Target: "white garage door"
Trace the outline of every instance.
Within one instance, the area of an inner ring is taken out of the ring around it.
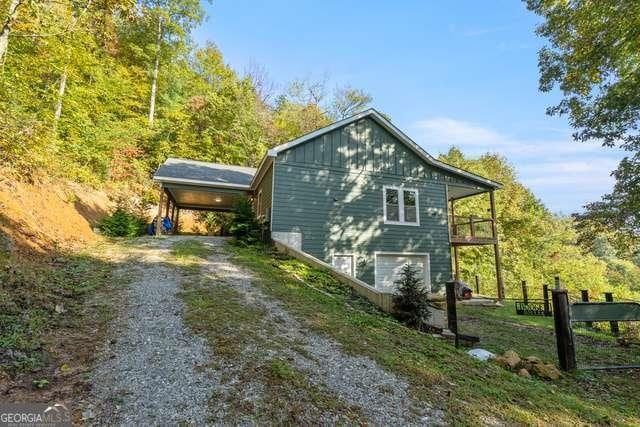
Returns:
[[[396,287],[394,282],[399,279],[403,266],[408,263],[415,266],[417,268],[419,276],[423,279],[423,283],[429,291],[431,288],[430,278],[429,259],[428,254],[418,254],[414,253],[410,254],[392,253],[379,253],[375,255],[375,282],[376,288],[386,292],[394,292]]]

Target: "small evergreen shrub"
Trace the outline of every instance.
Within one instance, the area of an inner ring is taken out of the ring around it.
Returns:
[[[246,243],[254,243],[258,241],[261,233],[261,226],[255,215],[251,202],[246,198],[241,198],[234,205],[232,222],[229,228],[230,233],[237,239]]]
[[[146,222],[145,218],[139,216],[129,212],[119,206],[112,214],[102,218],[98,225],[104,235],[112,237],[135,237],[145,234]]]
[[[405,264],[402,270],[399,280],[393,282],[397,285],[397,290],[393,298],[394,306],[394,316],[399,320],[414,328],[421,329],[425,322],[430,318],[430,314],[427,297],[429,292],[423,287],[422,279],[418,278],[418,273],[417,268],[409,264]]]

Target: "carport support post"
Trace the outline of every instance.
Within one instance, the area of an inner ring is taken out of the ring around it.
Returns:
[[[164,189],[162,185],[160,187],[160,198],[158,208],[158,213],[156,219],[155,235],[160,236],[161,234],[162,218],[162,210],[164,198]]]
[[[180,208],[178,206],[176,209],[176,213],[174,227],[174,234],[178,234],[179,216],[180,212]]]
[[[569,303],[567,290],[563,289],[552,289],[552,300],[554,316],[554,326],[556,338],[558,357],[560,368],[565,371],[572,371],[576,369],[576,361],[575,348],[573,338],[573,334],[571,329]]]
[[[498,295],[498,299],[500,300],[504,299],[505,295],[504,283],[503,280],[501,266],[501,258],[499,248],[497,226],[497,217],[496,212],[494,190],[489,192],[490,203],[490,207],[492,223],[492,232],[495,243],[494,244],[494,252]]]

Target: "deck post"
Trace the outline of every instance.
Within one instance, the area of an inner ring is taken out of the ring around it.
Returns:
[[[456,280],[460,280],[460,274],[459,257],[458,246],[456,245],[455,244],[453,248],[454,252],[454,267],[455,265],[454,273],[454,277]]]
[[[457,235],[456,225],[455,216],[454,199],[451,199],[450,202],[451,222],[451,234],[456,235]]]
[[[160,189],[160,197],[158,207],[158,211],[156,219],[155,235],[158,236],[162,235],[161,234],[162,220],[162,210],[164,198],[164,188],[161,184]]]
[[[490,206],[492,222],[492,231],[495,243],[494,244],[494,252],[498,295],[498,299],[501,300],[505,298],[505,292],[501,266],[501,259],[498,240],[497,225],[497,217],[496,213],[494,191],[489,191],[490,202]]]
[[[454,260],[454,277],[456,280],[460,280],[459,252],[458,246],[454,244],[453,246]],[[452,223],[451,226],[451,230],[452,234],[456,235],[457,233],[455,222],[455,214],[454,201],[453,198],[450,202],[451,208],[450,207],[451,215],[451,219]]]

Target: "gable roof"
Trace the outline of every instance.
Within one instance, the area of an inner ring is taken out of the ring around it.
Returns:
[[[169,158],[158,168],[152,180],[163,183],[182,184],[194,184],[204,186],[221,187],[248,190],[256,172],[255,168],[198,161],[192,160],[173,158]]]
[[[464,177],[485,186],[495,189],[502,188],[502,184],[440,161],[432,156],[400,130],[376,110],[372,108],[314,131],[268,150],[266,157],[277,157],[277,155],[289,149],[299,145],[331,131],[342,127],[366,117],[372,118],[376,122],[414,152],[421,160],[430,165]],[[270,163],[263,160],[258,169],[261,170],[264,165]]]

